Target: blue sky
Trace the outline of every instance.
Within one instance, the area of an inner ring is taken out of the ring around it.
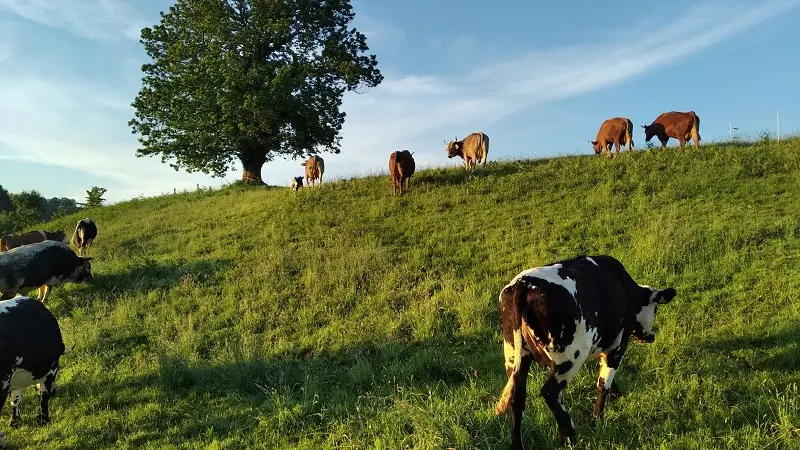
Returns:
[[[603,119],[619,115],[630,117],[638,130],[633,137],[638,147],[645,145],[640,124],[651,122],[660,112],[695,110],[701,118],[701,135],[705,141],[727,137],[729,123],[754,136],[762,130],[776,131],[776,110],[780,110],[782,135],[800,128],[800,61],[793,46],[800,40],[800,0],[633,2],[574,2],[568,9],[549,2],[461,0],[455,9],[449,0],[354,0],[357,27],[364,32],[386,78],[383,84],[364,95],[346,94],[344,106],[347,116],[341,155],[326,155],[326,177],[337,178],[384,171],[390,151],[408,147],[420,166],[460,165],[461,161],[446,159],[443,140],[481,130],[491,136],[489,159],[592,152],[589,143]],[[141,85],[140,65],[147,60],[137,35],[142,26],[154,25],[171,0],[0,0],[0,184],[12,192],[37,188],[43,195],[82,198],[91,185],[106,187],[109,201],[203,186],[215,186],[240,177],[238,169],[223,179],[175,171],[157,158],[135,158],[137,142],[126,122],[132,117],[131,103]],[[301,175],[300,161],[275,160],[264,167],[263,175],[269,184],[288,185],[292,176]]]

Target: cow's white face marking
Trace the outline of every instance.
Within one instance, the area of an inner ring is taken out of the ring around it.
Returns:
[[[648,305],[643,307],[636,316],[636,319],[639,325],[641,326],[643,334],[645,337],[653,335],[653,326],[655,314],[655,310],[657,305],[656,303],[651,303]]]
[[[8,300],[0,301],[0,314],[7,314],[11,308],[17,307],[22,299],[27,297],[18,296]]]
[[[559,285],[565,288],[574,298],[577,293],[577,285],[576,281],[568,277],[563,279],[558,273],[558,270],[563,266],[560,264],[555,264],[550,266],[538,267],[526,270],[517,275],[506,287],[511,287],[521,278],[525,276],[534,277]]]
[[[590,257],[586,256],[588,257],[585,257],[585,259],[597,266],[599,267],[599,266],[595,260]]]

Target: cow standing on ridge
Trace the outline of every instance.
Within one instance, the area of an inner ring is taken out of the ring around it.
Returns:
[[[662,145],[661,148],[665,149],[668,142],[669,138],[674,138],[679,140],[679,146],[681,150],[690,139],[694,141],[694,148],[698,149],[701,138],[699,134],[700,124],[700,120],[694,111],[684,112],[679,112],[671,111],[660,114],[650,125],[642,125],[645,131],[645,139],[648,143],[654,136],[658,138]]]
[[[626,144],[629,153],[633,146],[632,132],[633,128],[632,122],[628,118],[622,117],[615,117],[602,122],[595,141],[590,141],[593,147],[595,154],[598,155],[605,151],[608,157],[612,157],[610,149],[612,144],[615,146],[615,156],[619,154],[621,144]]]
[[[306,185],[310,187],[316,186],[314,181],[318,179],[321,185],[324,171],[324,160],[317,155],[312,155],[307,161],[300,165],[305,166],[305,177]]]
[[[36,420],[41,426],[50,423],[49,402],[54,393],[61,355],[66,353],[59,325],[52,313],[41,302],[25,297],[18,297],[10,300],[0,301],[0,411],[2,411],[10,391],[12,400],[12,410],[10,426],[16,428],[21,426],[20,404],[23,390],[29,386],[35,385],[40,395],[40,409]],[[0,432],[0,448],[5,448],[4,435]]]
[[[37,230],[19,234],[20,235],[7,235],[0,238],[0,251],[6,251],[24,245],[41,242],[47,240],[67,242],[66,235],[63,230],[57,230],[56,232],[52,232],[41,230]]]
[[[472,133],[462,140],[458,141],[457,137],[452,141],[446,143],[446,152],[449,159],[458,156],[463,157],[465,169],[470,169],[474,170],[475,165],[480,162],[485,167],[487,161],[489,146],[489,136],[481,132]]]
[[[87,249],[93,242],[97,235],[97,228],[95,223],[89,218],[84,218],[77,223],[71,240],[72,244],[78,248],[80,256],[85,256]]]
[[[398,187],[402,196],[403,192],[403,182],[406,181],[406,191],[410,185],[410,179],[415,171],[415,162],[413,158],[412,153],[406,150],[392,152],[390,155],[389,162],[389,168],[393,189],[393,195],[397,195]]]
[[[653,323],[658,306],[670,302],[676,294],[675,288],[655,289],[635,282],[620,262],[611,256],[585,256],[523,271],[504,287],[499,296],[506,372],[509,379],[495,408],[497,415],[502,413],[511,405],[512,449],[522,449],[520,426],[525,405],[527,375],[533,360],[550,370],[550,375],[539,392],[556,419],[561,441],[572,439],[575,434],[573,421],[561,402],[564,390],[586,359],[600,357],[600,372],[597,384],[598,393],[593,415],[595,419],[601,419],[608,390],[616,391],[614,376],[627,349],[630,335],[642,343],[654,342]]]

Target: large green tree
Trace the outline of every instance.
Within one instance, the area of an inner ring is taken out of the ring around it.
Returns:
[[[340,131],[346,115],[340,109],[344,92],[377,86],[383,80],[375,55],[369,55],[365,36],[350,25],[355,16],[349,0],[177,0],[156,26],[142,29],[141,40],[152,62],[142,66],[143,85],[133,104],[136,116],[129,123],[141,143],[136,156],[159,156],[174,168],[222,176],[238,161],[243,169],[243,179],[261,182],[261,166],[278,156],[295,158],[324,151],[340,152]]]

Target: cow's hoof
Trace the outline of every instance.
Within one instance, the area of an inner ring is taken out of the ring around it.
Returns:
[[[575,430],[572,428],[559,428],[559,441],[563,444],[570,444],[575,442]]]
[[[49,416],[45,416],[39,415],[37,418],[37,424],[40,426],[44,426],[50,423],[51,421],[50,417]]]
[[[22,424],[21,418],[12,418],[9,424],[10,427],[16,429],[16,428],[20,428]]]

